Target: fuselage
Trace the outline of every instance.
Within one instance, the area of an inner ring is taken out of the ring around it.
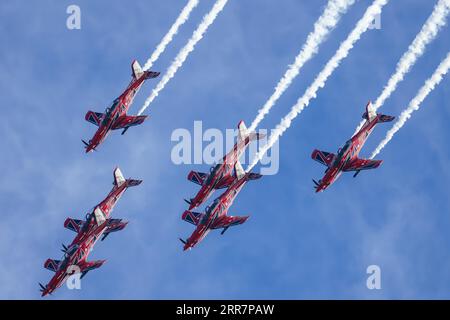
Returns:
[[[350,162],[357,158],[369,135],[370,135],[378,121],[378,116],[370,121],[366,121],[363,126],[351,139],[346,142],[342,148],[339,148],[337,153],[333,160],[331,166],[325,171],[325,175],[320,181],[315,191],[318,192],[325,190],[329,186],[340,176],[344,167]]]
[[[69,276],[77,272],[76,266],[80,267],[85,263],[88,256],[95,244],[101,237],[107,227],[107,222],[106,220],[101,224],[99,225],[96,220],[93,212],[98,208],[104,215],[107,220],[108,219],[116,203],[120,198],[126,189],[126,185],[125,183],[118,187],[116,185],[103,201],[98,204],[91,213],[86,214],[86,220],[72,242],[68,247],[58,267],[58,269],[42,293],[42,297],[50,293],[51,293],[62,285]]]
[[[139,90],[147,77],[143,76],[138,79],[133,79],[128,86],[124,92],[117,98],[113,101],[112,105],[105,110],[104,116],[96,132],[86,148],[86,153],[87,153],[95,149],[104,141],[111,131],[112,127],[119,117],[126,115],[128,110],[132,103],[136,94]]]
[[[256,133],[251,133],[250,135],[234,144],[233,149],[226,154],[218,164],[211,168],[207,178],[203,183],[197,194],[191,201],[189,208],[191,210],[205,202],[219,185],[227,184],[231,184],[234,179],[232,175],[234,168],[234,166],[254,137],[258,137]]]
[[[206,208],[204,216],[202,217],[193,233],[187,240],[185,244],[183,249],[186,250],[192,248],[199,242],[209,233],[217,219],[227,214],[229,208],[233,203],[237,195],[241,190],[244,185],[247,181],[247,175],[239,179],[235,179],[228,189],[214,201],[212,205]]]

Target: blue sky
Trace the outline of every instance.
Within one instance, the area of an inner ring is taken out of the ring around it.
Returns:
[[[207,165],[174,165],[170,159],[172,131],[178,128],[192,129],[194,120],[203,120],[203,128],[233,129],[240,119],[250,123],[304,42],[327,1],[285,0],[231,0],[171,82],[146,112],[151,117],[142,126],[129,130],[124,137],[115,132],[96,153],[85,155],[80,139],[90,138],[96,129],[83,119],[87,110],[102,111],[129,83],[130,63],[135,58],[144,63],[183,7],[186,1],[3,1],[0,5],[0,36],[4,47],[0,52],[0,88],[3,120],[0,125],[1,159],[0,201],[2,220],[0,227],[0,299],[39,299],[38,282],[46,283],[53,274],[42,266],[47,257],[59,259],[61,243],[69,243],[75,235],[62,227],[66,217],[81,218],[110,191],[113,167],[119,165],[126,176],[145,180],[141,186],[127,191],[112,214],[130,221],[126,229],[96,246],[89,259],[108,259],[103,267],[88,274],[82,283],[82,290],[59,289],[50,299],[197,299],[262,298],[266,299],[349,298],[450,298],[450,204],[449,133],[449,78],[445,78],[381,154],[376,158],[385,160],[380,169],[361,173],[356,180],[345,174],[326,192],[315,195],[310,178],[320,178],[324,168],[309,158],[313,148],[334,151],[354,132],[367,101],[378,96],[402,55],[432,10],[435,1],[395,0],[384,7],[380,30],[368,30],[307,108],[280,140],[280,172],[246,185],[230,211],[233,215],[252,215],[246,224],[229,230],[224,236],[214,231],[195,250],[184,252],[177,238],[189,236],[193,227],[179,219],[186,206],[182,199],[194,195],[198,188],[184,178],[190,170],[209,170]],[[370,1],[357,1],[291,86],[261,125],[271,129],[296,101],[362,15]],[[449,51],[450,30],[446,26],[379,112],[397,116]],[[164,72],[213,2],[203,0],[152,69]],[[66,6],[75,3],[81,7],[82,29],[70,31],[66,27]],[[381,266],[382,290],[366,289],[366,267],[373,264]],[[377,126],[360,155],[367,158],[391,124]],[[147,81],[129,112],[135,114],[157,81]]]

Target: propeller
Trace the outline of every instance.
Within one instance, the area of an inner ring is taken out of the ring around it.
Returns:
[[[226,232],[229,227],[228,225],[227,227],[226,227],[222,230],[221,235],[222,235]]]
[[[62,245],[63,249],[60,250],[64,253],[67,253],[68,249],[63,243]]]
[[[187,244],[187,242],[181,238],[178,239],[184,244]]]
[[[361,170],[357,170],[355,174],[353,176],[354,178],[359,174]]]
[[[190,205],[192,202],[191,200],[184,199],[185,202]]]
[[[39,284],[41,293],[42,292],[46,290],[46,287],[40,283]]]

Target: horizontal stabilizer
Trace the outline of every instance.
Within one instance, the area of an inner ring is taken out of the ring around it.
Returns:
[[[131,187],[140,185],[143,181],[144,180],[128,179],[126,180],[127,184],[127,187]]]
[[[393,116],[386,115],[382,114],[379,114],[378,123],[389,122],[393,121],[396,118]]]
[[[158,77],[160,74],[160,72],[150,71],[145,71],[146,75],[146,79],[149,79]]]
[[[263,175],[251,172],[247,175],[247,179],[250,180],[255,180],[260,179]]]

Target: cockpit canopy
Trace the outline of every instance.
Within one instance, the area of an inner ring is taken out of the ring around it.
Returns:
[[[75,245],[70,246],[66,252],[65,253],[65,258],[67,258],[74,254],[77,250],[78,250],[79,246],[78,244],[73,244]]]
[[[111,116],[111,112],[115,109],[118,104],[120,100],[118,98],[114,100],[111,106],[106,108],[105,111],[105,115],[103,121],[103,123],[105,123],[109,120]]]
[[[338,155],[342,156],[345,152],[347,152],[350,147],[351,147],[352,141],[350,140],[348,140],[343,147],[338,149]]]

